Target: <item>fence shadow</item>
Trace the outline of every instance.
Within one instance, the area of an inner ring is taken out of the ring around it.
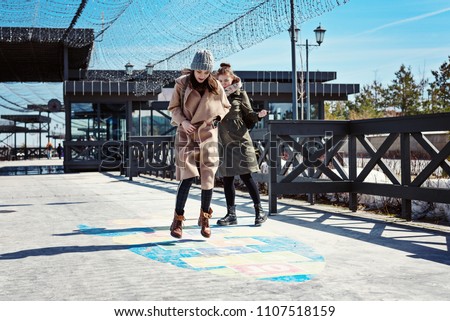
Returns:
[[[279,212],[284,215],[278,215],[270,216],[270,219],[279,221],[285,223],[345,237],[402,251],[408,253],[410,257],[427,260],[443,264],[450,265],[450,233],[435,230],[422,227],[411,226],[399,223],[385,221],[342,213],[337,213],[324,210],[320,210],[310,207],[298,205],[284,204],[280,202]],[[439,242],[423,240],[423,239],[439,238]],[[436,248],[436,247],[445,248],[445,250]]]
[[[410,257],[427,260],[443,264],[450,265],[450,233],[420,227],[410,226],[398,223],[379,220],[354,215],[348,215],[344,213],[338,213],[306,206],[287,204],[279,201],[278,215],[270,216],[270,219],[297,226],[333,234],[398,250],[408,253]],[[102,174],[131,184],[175,194],[179,183],[175,181],[166,182],[161,179],[149,177],[140,177],[149,180],[150,184],[129,180],[121,176],[108,173]],[[225,200],[221,191],[221,197],[212,200],[214,204],[220,206],[226,206]],[[443,242],[425,242],[421,239],[425,238],[441,237]],[[254,215],[253,209],[240,206],[241,211]],[[191,193],[190,198],[200,201],[200,194]],[[395,236],[396,232],[411,233],[411,236]],[[238,199],[246,199],[251,202],[250,196],[236,195]],[[354,226],[361,224],[368,225],[358,231]],[[329,223],[331,219],[340,221],[338,223]],[[265,208],[267,208],[267,201],[262,200]],[[383,235],[384,232],[392,234],[392,236]],[[446,251],[435,247],[446,247]]]

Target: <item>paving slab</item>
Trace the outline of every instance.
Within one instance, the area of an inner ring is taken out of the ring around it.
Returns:
[[[279,214],[271,216],[261,227],[253,227],[254,216],[251,200],[245,193],[237,192],[238,226],[218,227],[214,222],[225,213],[225,200],[222,188],[216,188],[213,197],[212,237],[208,239],[202,238],[197,222],[200,205],[200,187],[194,185],[187,203],[183,239],[179,240],[170,237],[169,232],[178,185],[176,181],[149,176],[142,176],[131,180],[115,172],[9,176],[0,176],[0,301],[113,301],[192,301],[320,301],[324,300],[342,301],[415,300],[450,301],[450,235],[448,227],[425,224],[361,212],[351,212],[343,208],[310,204],[297,200],[279,199]],[[267,209],[267,197],[263,195],[263,206]]]

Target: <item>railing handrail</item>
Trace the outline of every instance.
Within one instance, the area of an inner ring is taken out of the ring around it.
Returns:
[[[348,192],[350,196],[350,209],[356,210],[358,193],[399,198],[402,200],[402,217],[411,218],[411,200],[421,200],[433,202],[450,203],[450,189],[423,186],[424,182],[431,177],[434,171],[440,167],[450,176],[450,164],[448,160],[450,153],[450,141],[440,151],[426,139],[424,132],[438,130],[450,131],[450,112],[440,114],[360,120],[334,121],[321,120],[309,121],[269,121],[268,130],[270,139],[266,143],[271,149],[270,157],[269,202],[270,212],[276,212],[276,199],[279,194],[290,194],[294,191],[304,193]],[[410,148],[411,136],[422,146],[432,159],[413,180],[411,177],[411,155]],[[382,158],[396,140],[400,140],[400,175],[393,174]],[[280,167],[281,159],[277,152],[282,143],[289,145],[293,151],[291,172],[282,178],[277,171]],[[348,160],[347,173],[335,158],[337,150],[336,143],[346,139]],[[377,165],[391,182],[388,183],[367,182],[366,178]],[[357,167],[357,155],[356,148],[358,143],[365,148],[370,159],[358,173]],[[371,145],[365,135],[388,134],[382,144],[377,148]],[[309,148],[310,141],[304,137],[310,137],[316,146]],[[319,180],[320,175],[326,175],[329,181]],[[336,167],[338,173],[330,170],[330,166]]]
[[[347,120],[269,121],[266,129],[254,129],[251,134],[259,158],[258,162],[269,168],[269,172],[258,176],[268,183],[270,212],[277,212],[277,196],[281,194],[308,194],[314,204],[314,193],[349,193],[349,208],[355,211],[357,206],[357,194],[367,194],[399,198],[402,202],[402,217],[411,218],[411,200],[418,200],[442,203],[450,203],[450,189],[424,186],[437,168],[450,175],[450,164],[448,160],[450,153],[450,145],[448,141],[439,149],[428,140],[425,134],[429,132],[442,131],[450,131],[450,112],[441,114],[359,120]],[[121,154],[118,160],[130,178],[144,172],[173,177],[175,172],[174,159],[174,136],[130,136],[128,141],[117,141]],[[413,138],[430,156],[426,166],[412,176],[410,144]],[[81,142],[64,142],[68,152],[77,146],[87,148],[87,152],[96,151],[95,155],[101,164],[103,155],[98,150],[104,150],[104,144],[114,144],[114,142],[85,141]],[[400,173],[394,172],[386,161],[385,153],[399,140],[399,151]],[[388,181],[382,183],[370,182],[365,179],[376,168],[387,176]],[[378,134],[383,141],[375,148],[368,137]],[[360,164],[361,155],[367,158],[364,164]],[[364,149],[365,153],[357,152],[357,146]],[[286,150],[286,155],[280,156],[281,150]]]

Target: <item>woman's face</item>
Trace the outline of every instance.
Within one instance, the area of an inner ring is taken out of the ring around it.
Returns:
[[[202,83],[209,77],[210,73],[210,71],[206,70],[195,70],[194,73],[196,79],[198,83]]]
[[[230,75],[226,75],[222,74],[218,76],[218,80],[222,85],[225,88],[231,85],[233,80],[231,76]]]

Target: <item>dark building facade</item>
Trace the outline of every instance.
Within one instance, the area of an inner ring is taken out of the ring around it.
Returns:
[[[128,74],[124,71],[91,71],[87,70],[70,80],[64,81],[64,102],[66,117],[65,167],[67,171],[88,170],[102,170],[105,158],[110,158],[109,166],[114,167],[122,162],[116,150],[123,148],[129,136],[162,136],[174,134],[174,128],[170,124],[170,116],[167,109],[171,89],[174,85],[174,79],[181,75],[181,71],[155,71],[150,75],[143,71],[134,71]],[[268,120],[285,120],[292,119],[292,72],[268,71],[236,71],[253,103],[255,110],[265,109],[269,111]],[[336,72],[310,72],[311,119],[324,119],[324,101],[347,100],[349,95],[359,93],[359,84],[336,84],[328,82],[336,79]],[[302,93],[299,89],[298,115],[305,115]],[[257,125],[264,128],[265,120]],[[302,74],[298,73],[301,85]],[[299,87],[305,89],[304,85]]]

